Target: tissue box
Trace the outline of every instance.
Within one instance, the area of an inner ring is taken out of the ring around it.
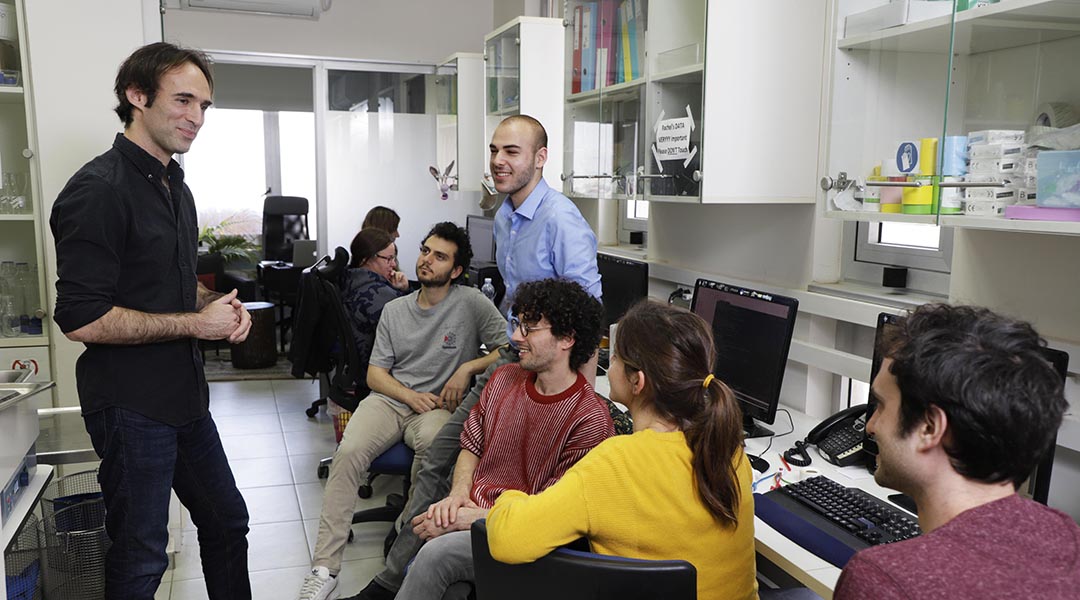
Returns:
[[[1043,151],[1038,155],[1037,164],[1037,195],[1036,202],[1038,207],[1061,208],[1080,208],[1080,150],[1071,150],[1067,151]]]
[[[945,1],[911,0],[893,0],[887,4],[865,11],[848,15],[845,19],[845,37],[869,33],[880,30],[950,14],[952,10],[952,3]]]

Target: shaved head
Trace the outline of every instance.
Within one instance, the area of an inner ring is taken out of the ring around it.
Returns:
[[[514,115],[504,119],[500,124],[500,128],[504,125],[514,125],[518,124],[526,126],[531,132],[534,145],[533,152],[537,151],[542,148],[546,148],[548,143],[548,139],[546,131],[542,124],[536,119],[527,115]]]

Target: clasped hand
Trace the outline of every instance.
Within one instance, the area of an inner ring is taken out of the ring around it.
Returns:
[[[428,540],[449,532],[468,529],[474,521],[485,516],[487,511],[482,509],[466,496],[451,495],[438,502],[431,505],[426,513],[416,516],[412,521],[414,533],[423,540]]]
[[[202,339],[213,340],[227,339],[229,343],[236,344],[244,341],[247,337],[251,327],[251,320],[250,315],[237,296],[238,292],[235,288],[229,293],[218,298],[205,305],[199,312],[200,322],[200,329],[198,337]]]

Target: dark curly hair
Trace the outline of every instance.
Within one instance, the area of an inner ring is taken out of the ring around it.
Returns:
[[[194,64],[205,76],[211,92],[215,89],[210,60],[206,54],[197,50],[179,47],[165,42],[158,42],[143,46],[132,53],[120,66],[115,80],[114,91],[118,101],[115,111],[126,127],[132,124],[134,107],[128,100],[126,94],[128,89],[133,88],[145,94],[147,107],[151,107],[156,98],[162,76],[173,69],[188,63]]]
[[[903,318],[883,335],[879,350],[892,361],[890,370],[900,390],[900,435],[907,436],[924,419],[931,404],[939,407],[948,417],[948,432],[944,448],[954,469],[964,477],[988,483],[1010,481],[1017,487],[1026,479],[1053,444],[1066,407],[1062,379],[1043,355],[1044,342],[1030,324],[1002,316],[985,308],[927,303]]]
[[[604,328],[604,312],[600,301],[591,296],[576,282],[558,279],[546,279],[525,283],[517,287],[511,313],[527,323],[535,323],[545,317],[550,324],[552,334],[557,337],[572,337],[575,342],[569,357],[570,367],[575,371],[590,359],[598,347]]]
[[[433,235],[445,240],[454,243],[456,247],[454,258],[454,266],[462,268],[461,274],[453,281],[457,281],[465,276],[470,264],[473,255],[470,239],[467,230],[452,222],[447,221],[435,224],[424,238],[424,242]]]

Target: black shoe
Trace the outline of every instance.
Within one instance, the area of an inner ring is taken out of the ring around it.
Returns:
[[[358,594],[348,598],[344,598],[340,600],[392,600],[396,597],[396,592],[387,589],[383,587],[374,580],[373,580]]]

